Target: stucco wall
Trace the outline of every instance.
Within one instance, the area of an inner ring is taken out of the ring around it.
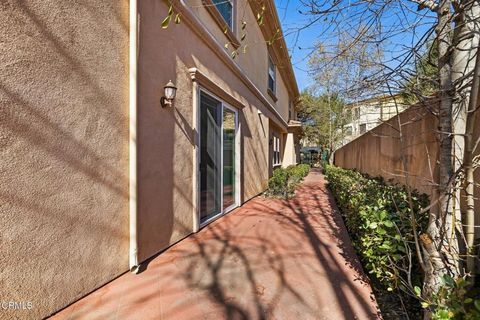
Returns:
[[[232,30],[239,42],[244,33],[246,38],[241,42],[241,46],[235,59],[236,62],[244,72],[277,110],[284,120],[288,121],[288,104],[290,100],[288,96],[288,92],[285,83],[286,79],[285,70],[288,67],[280,64],[276,66],[276,101],[267,94],[268,82],[268,60],[269,52],[267,43],[256,20],[257,12],[253,12],[247,0],[236,0],[234,13],[236,26]],[[230,43],[222,28],[217,24],[209,13],[202,4],[202,0],[187,0],[188,5],[199,18],[208,30],[212,33],[222,46],[228,43],[228,47],[224,49],[230,53],[235,49]],[[242,21],[246,22],[245,31],[241,30]]]
[[[32,310],[18,311],[0,310],[0,319],[36,319],[44,317],[74,301],[128,269],[128,1],[113,0],[97,1],[5,0],[0,3],[0,249],[0,301],[32,302]]]
[[[387,179],[392,179],[398,183],[405,184],[405,172],[408,172],[410,185],[422,192],[433,196],[432,184],[438,179],[437,157],[438,153],[438,144],[435,132],[438,126],[436,117],[419,107],[413,106],[412,107],[349,143],[335,152],[335,165],[346,168],[355,169],[373,176],[381,176]],[[403,147],[399,139],[398,126],[399,118],[404,125],[403,129],[405,140]],[[476,207],[480,207],[480,188],[477,184],[475,191],[476,201]],[[476,225],[480,225],[480,211],[476,212]],[[403,153],[405,157],[407,166],[405,171],[401,157]],[[478,137],[480,133],[480,126],[477,126],[474,136]],[[480,181],[480,170],[476,170],[476,181]],[[477,113],[477,123],[480,123],[480,113]],[[480,230],[476,230],[478,238],[480,236]],[[480,154],[479,149],[476,154]],[[464,202],[462,198],[462,207]]]
[[[344,126],[352,128],[352,134],[345,136],[344,140],[348,142],[354,139],[362,134],[360,130],[360,125],[365,124],[367,132],[383,122],[391,118],[404,110],[408,107],[402,103],[401,97],[397,97],[394,99],[389,99],[367,100],[369,101],[355,103],[348,106],[349,110],[352,114],[352,121]],[[359,117],[355,118],[356,111],[359,111]]]
[[[74,2],[9,0],[0,3],[0,107],[0,217],[3,221],[0,225],[0,298],[18,302],[33,302],[33,310],[0,313],[0,319],[21,318],[41,318],[57,311],[128,270],[129,245],[128,182],[128,0]],[[168,3],[155,0],[139,1],[138,106],[138,222],[139,260],[143,261],[191,233],[195,213],[195,153],[198,130],[195,123],[194,86],[187,69],[197,67],[211,81],[242,104],[239,114],[242,165],[240,169],[241,199],[242,204],[265,189],[269,173],[269,129],[271,124],[279,121],[274,114],[230,66],[220,60],[215,52],[184,17],[180,25],[172,23],[168,29],[161,29],[161,22],[167,14]],[[266,46],[263,41],[259,48],[248,51],[236,62],[252,70],[249,76],[254,84],[264,83],[266,96],[266,54],[264,70],[254,72],[253,64],[258,50],[266,53]],[[173,108],[162,108],[159,103],[167,80],[174,80],[178,89]],[[252,24],[250,28],[261,36],[260,30]],[[284,93],[279,100],[285,106]]]
[[[160,24],[167,13],[168,7],[165,2],[150,0],[139,2],[140,22],[139,76],[139,197],[139,257],[141,261],[166,248],[192,232],[196,209],[194,184],[196,175],[194,161],[198,130],[194,120],[195,107],[193,103],[194,88],[188,70],[195,67],[225,92],[234,97],[243,105],[243,109],[239,110],[239,121],[241,129],[241,166],[240,170],[241,192],[240,198],[242,203],[263,191],[266,186],[269,170],[269,155],[268,132],[271,119],[274,115],[228,65],[220,60],[213,49],[206,44],[206,40],[200,37],[186,19],[178,25],[172,23],[167,29],[161,29]],[[178,88],[174,108],[161,108],[160,103],[164,84],[171,79]],[[247,51],[244,58],[253,59],[255,51]],[[200,15],[206,19],[202,23],[209,24],[208,15]],[[255,83],[259,79],[250,79]]]
[[[341,167],[355,169],[373,176],[382,176],[388,179],[393,179],[400,183],[404,183],[404,169],[401,156],[403,152],[407,162],[407,170],[410,177],[410,183],[419,190],[430,194],[430,186],[437,174],[436,161],[438,149],[435,136],[436,124],[436,118],[422,109],[414,106],[399,115],[402,123],[407,124],[401,127],[405,138],[403,146],[400,142],[398,130],[398,117],[394,117],[364,134],[341,148],[335,151],[335,164]]]

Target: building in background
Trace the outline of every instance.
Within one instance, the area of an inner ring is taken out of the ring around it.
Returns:
[[[403,100],[400,94],[391,96],[380,96],[348,104],[345,107],[345,112],[351,113],[351,121],[344,126],[344,136],[342,145],[346,144],[361,135],[379,125],[383,122],[391,118],[404,110],[409,106],[403,104]]]

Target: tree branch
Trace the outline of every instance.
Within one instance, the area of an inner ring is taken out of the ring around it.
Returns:
[[[436,12],[438,8],[438,4],[435,1],[431,0],[409,0],[412,2],[418,4],[418,9],[416,10],[420,11],[426,8],[430,9],[431,11]]]

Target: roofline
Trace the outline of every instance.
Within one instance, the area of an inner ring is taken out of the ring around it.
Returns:
[[[265,16],[263,20],[264,23],[260,27],[265,40],[271,39],[275,36],[277,29],[280,30],[279,38],[276,40],[269,46],[278,63],[277,66],[283,69],[281,75],[285,82],[287,88],[293,97],[292,100],[296,102],[300,96],[298,87],[293,68],[281,25],[277,10],[273,0],[248,0],[251,8],[254,13],[261,12],[262,5],[265,5]]]
[[[386,95],[373,97],[358,101],[359,102],[354,102],[346,104],[345,107],[348,107],[356,105],[363,103],[374,101],[382,101],[390,99],[397,97],[401,97],[402,94],[401,93],[397,93],[397,94],[390,95]]]
[[[186,5],[185,0],[181,0],[173,3],[174,9],[181,13],[184,18],[183,20],[193,32],[197,34],[214,53],[238,78],[265,107],[274,117],[267,116],[283,130],[287,130],[288,125],[288,121],[284,119],[275,106],[270,103],[263,93],[253,82],[244,71],[231,57],[224,49],[215,37],[205,26],[195,14],[191,8]],[[190,75],[194,72],[192,68],[189,71]]]

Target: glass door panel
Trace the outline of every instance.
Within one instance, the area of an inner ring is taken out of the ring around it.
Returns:
[[[221,171],[222,167],[221,160],[221,127],[222,123],[221,119],[222,103],[202,92],[201,91],[200,104],[200,190],[200,219],[202,223],[222,211],[221,202]]]
[[[224,108],[223,115],[223,210],[235,204],[235,148],[236,120],[235,113],[227,108]]]

